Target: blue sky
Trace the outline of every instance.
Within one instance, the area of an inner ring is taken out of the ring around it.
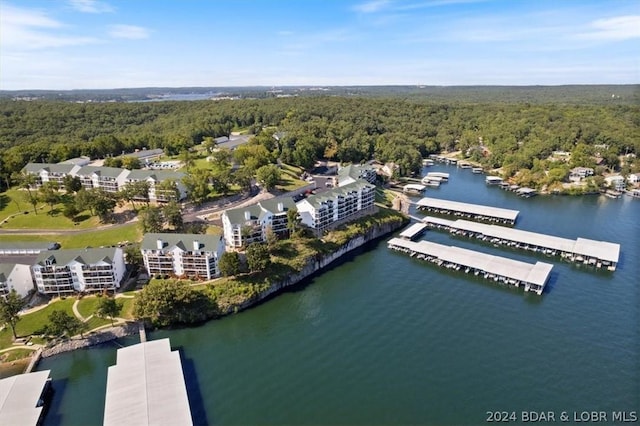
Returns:
[[[640,83],[640,1],[452,0],[208,0],[0,0],[0,89],[85,89],[90,88],[282,85],[498,85],[619,84]]]

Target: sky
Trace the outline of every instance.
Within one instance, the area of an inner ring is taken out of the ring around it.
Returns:
[[[382,85],[549,85],[572,84],[640,84],[640,0],[580,0],[275,0],[0,0],[0,90],[37,89],[100,89],[138,87],[168,87]]]

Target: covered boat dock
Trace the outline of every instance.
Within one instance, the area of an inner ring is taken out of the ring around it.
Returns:
[[[46,395],[50,389],[51,380],[49,376],[51,370],[45,370],[31,373],[14,375],[0,380],[0,425],[36,425],[41,424],[42,420],[44,404],[49,399]]]
[[[417,209],[425,210],[437,213],[457,216],[461,216],[477,220],[502,223],[513,225],[520,211],[487,206],[432,198],[425,197],[416,203]]]
[[[422,234],[427,227],[427,225],[423,223],[414,223],[400,233],[400,237],[407,239],[412,240]]]
[[[141,343],[117,350],[117,364],[108,368],[104,418],[104,426],[139,425],[193,425],[179,351],[171,351],[169,338]]]
[[[462,270],[466,273],[471,273],[489,280],[518,287],[523,285],[526,292],[531,291],[541,295],[548,281],[553,265],[542,262],[532,264],[452,246],[448,246],[426,241],[413,242],[398,238],[393,238],[388,241],[388,248],[408,254],[412,257],[430,262],[442,267],[458,271]]]
[[[602,267],[606,267],[613,272],[619,260],[620,248],[619,244],[582,238],[570,239],[538,233],[488,224],[477,223],[465,220],[458,220],[454,221],[428,216],[422,220],[429,227],[447,230],[454,234],[476,238],[494,244],[506,245],[515,248],[537,252],[549,255],[558,255],[567,260]]]

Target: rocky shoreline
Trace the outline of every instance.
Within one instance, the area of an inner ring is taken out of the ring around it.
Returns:
[[[44,348],[41,355],[44,358],[79,349],[96,345],[117,339],[123,337],[140,333],[139,332],[138,322],[128,322],[122,325],[111,327],[107,329],[94,332],[82,338],[77,338],[65,340],[50,347]]]
[[[286,288],[297,284],[304,279],[318,272],[343,256],[367,243],[389,234],[406,225],[406,221],[398,221],[369,229],[365,235],[354,238],[332,253],[309,261],[299,273],[292,275],[285,280],[275,283],[256,297],[241,304],[230,306],[222,312],[221,316],[229,315],[249,308],[258,304]],[[41,357],[45,358],[67,352],[100,344],[123,337],[139,333],[139,323],[134,321],[94,332],[83,338],[76,338],[69,340],[65,340],[54,345],[43,349]]]

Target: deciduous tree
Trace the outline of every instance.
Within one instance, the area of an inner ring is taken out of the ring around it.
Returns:
[[[24,305],[23,300],[13,288],[5,297],[0,297],[0,321],[10,327],[12,331],[14,339],[18,337],[17,336],[15,328],[20,319],[19,313]]]

